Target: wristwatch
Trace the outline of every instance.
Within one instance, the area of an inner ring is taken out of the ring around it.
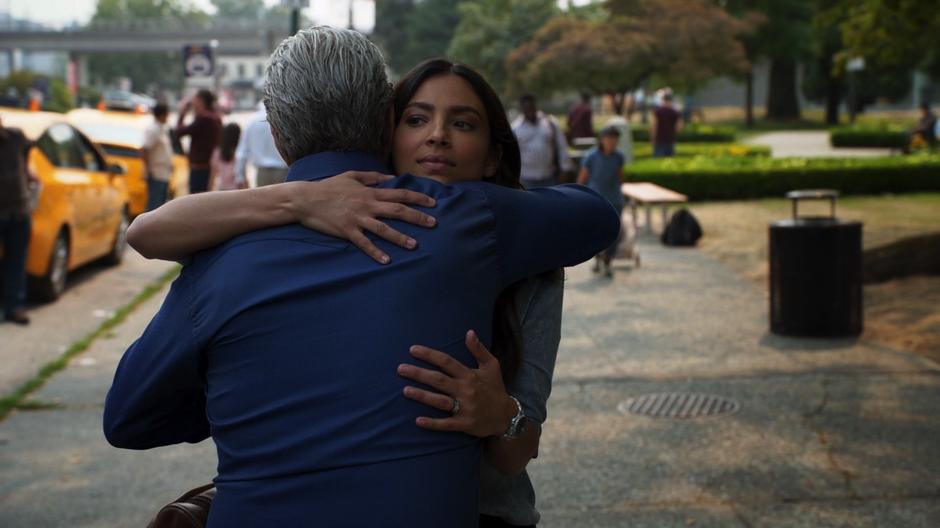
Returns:
[[[508,397],[510,397],[516,405],[517,411],[506,431],[500,436],[504,440],[515,440],[526,430],[526,417],[523,411],[523,409],[518,399],[511,395]]]

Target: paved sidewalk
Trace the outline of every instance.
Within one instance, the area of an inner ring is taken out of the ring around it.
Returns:
[[[25,381],[35,376],[43,365],[58,358],[73,343],[83,338],[135,297],[142,289],[167,273],[176,264],[146,259],[129,247],[121,265],[114,267],[93,263],[71,273],[66,290],[58,301],[29,307],[31,325],[23,327],[11,324],[0,325],[0,396],[8,394]]]
[[[772,157],[776,158],[797,157],[873,157],[888,156],[892,154],[891,149],[877,148],[833,148],[830,143],[828,131],[782,131],[758,134],[745,139],[745,143],[768,146],[772,148]]]
[[[530,466],[546,528],[589,527],[786,526],[931,527],[940,525],[940,426],[935,409],[940,401],[940,366],[910,354],[851,340],[822,341],[779,338],[767,333],[766,298],[762,290],[696,250],[667,249],[646,238],[642,242],[643,268],[619,267],[612,281],[592,276],[589,263],[568,271],[563,341],[539,457]],[[101,339],[35,396],[65,403],[60,410],[16,413],[0,424],[0,526],[87,527],[142,526],[157,506],[214,475],[215,457],[211,442],[134,453],[109,448],[100,434],[101,403],[121,352],[141,331],[159,305],[159,295],[138,309],[109,339]],[[701,392],[731,398],[741,404],[738,414],[683,420],[658,419],[620,413],[618,403],[644,394],[673,391]]]

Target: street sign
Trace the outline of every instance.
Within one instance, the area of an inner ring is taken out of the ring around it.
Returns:
[[[309,7],[310,3],[310,0],[281,0],[281,6],[292,9],[303,9]]]
[[[209,44],[192,45],[185,45],[183,49],[184,71],[186,77],[207,77],[212,76],[214,69],[214,62],[212,46]]]

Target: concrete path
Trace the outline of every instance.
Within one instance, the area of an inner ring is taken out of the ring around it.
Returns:
[[[772,150],[772,157],[776,158],[795,157],[876,157],[892,155],[891,149],[871,148],[833,148],[830,144],[828,131],[782,131],[758,134],[745,139],[744,143],[769,146]]]
[[[940,525],[940,425],[935,411],[940,400],[940,366],[913,355],[860,342],[787,339],[767,334],[765,293],[697,250],[673,250],[642,240],[643,268],[619,267],[612,281],[592,276],[588,264],[569,270],[562,346],[539,457],[529,465],[543,515],[542,527],[834,526],[857,527],[931,527]],[[121,352],[141,331],[159,305],[159,295],[133,314],[110,338],[100,340],[34,397],[64,404],[59,410],[16,413],[0,424],[0,526],[87,527],[141,526],[159,505],[214,475],[215,457],[211,442],[134,453],[108,448],[100,433],[101,403]],[[741,407],[737,414],[680,420],[652,418],[620,412],[619,403],[645,394],[676,391],[703,393],[734,399]]]
[[[57,302],[29,306],[31,325],[23,327],[11,324],[0,324],[0,389],[0,396],[8,394],[26,380],[34,376],[43,365],[57,358],[73,343],[83,338],[135,297],[145,287],[169,271],[175,265],[167,262],[146,260],[129,247],[123,262],[116,268],[94,263],[72,272],[69,277],[66,290]]]

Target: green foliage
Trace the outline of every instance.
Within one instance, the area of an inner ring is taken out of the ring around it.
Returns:
[[[748,66],[743,47],[736,36],[749,30],[748,25],[732,17],[713,3],[703,0],[637,0],[607,3],[613,16],[606,18],[566,14],[553,19],[535,33],[530,40],[512,52],[506,60],[513,86],[542,94],[564,91],[587,90],[595,94],[604,93],[617,94],[639,87],[655,75],[678,87],[693,89],[716,76],[743,71]]]
[[[395,74],[401,75],[425,59],[445,56],[454,33],[454,29],[459,23],[458,0],[384,0],[376,3],[376,25],[372,38],[383,49],[387,63]]]
[[[447,53],[452,59],[471,65],[487,78],[498,92],[504,92],[507,87],[507,74],[505,59],[511,51],[532,37],[557,11],[555,0],[482,0],[469,2],[465,0],[458,5],[460,19]]]
[[[72,95],[65,82],[60,79],[52,79],[50,83],[49,98],[44,102],[43,109],[49,111],[65,113],[74,107],[74,101]]]
[[[830,135],[830,144],[835,147],[856,147],[904,149],[910,141],[909,127],[900,124],[886,123],[872,124],[838,127],[831,130]]]
[[[727,143],[735,141],[737,133],[734,127],[723,125],[707,125],[695,123],[683,127],[679,132],[676,139],[678,143]],[[650,136],[648,127],[635,127],[631,130],[634,141],[641,142],[650,142]]]
[[[28,396],[42,387],[54,375],[67,367],[72,359],[85,351],[100,337],[107,335],[111,330],[119,325],[135,310],[147,300],[160,291],[180,273],[178,265],[166,273],[161,277],[147,286],[132,300],[121,308],[112,316],[100,324],[98,328],[72,344],[57,358],[43,365],[34,377],[24,382],[10,393],[0,397],[0,423],[14,410],[22,407],[28,410],[37,408],[36,404],[28,400]]]
[[[16,93],[17,97],[21,100],[26,100],[28,96],[29,90],[33,85],[38,76],[33,72],[28,70],[15,70],[7,77],[0,81],[0,92],[5,94],[12,88]]]
[[[258,19],[265,13],[265,8],[263,0],[211,0],[211,3],[216,7],[217,11],[216,16],[233,18],[250,19]]]
[[[104,53],[90,55],[88,59],[89,76],[98,84],[111,84],[124,77],[130,78],[136,90],[143,90],[152,85],[175,88],[181,85],[183,75],[180,53],[167,53],[149,52],[147,53]],[[114,23],[149,23],[156,27],[174,23],[184,23],[189,25],[205,23],[209,20],[208,15],[190,4],[181,0],[98,0],[96,11],[89,23],[89,28],[104,27]]]
[[[703,157],[642,160],[625,167],[626,180],[652,182],[685,194],[692,200],[717,200],[779,197],[794,189],[817,188],[833,188],[844,194],[874,194],[940,190],[940,155],[913,155],[881,158],[835,158],[829,159],[734,157]]]
[[[940,76],[940,11],[935,0],[851,0],[845,23],[841,27],[846,49],[842,59],[858,56],[866,58],[866,65],[907,69],[923,66],[936,76]]]
[[[727,144],[705,143],[678,143],[675,149],[675,157],[682,158],[688,158],[697,156],[712,157],[771,157],[771,147],[759,145],[752,145],[731,143]],[[634,160],[652,158],[653,151],[651,143],[646,142],[634,143]]]

